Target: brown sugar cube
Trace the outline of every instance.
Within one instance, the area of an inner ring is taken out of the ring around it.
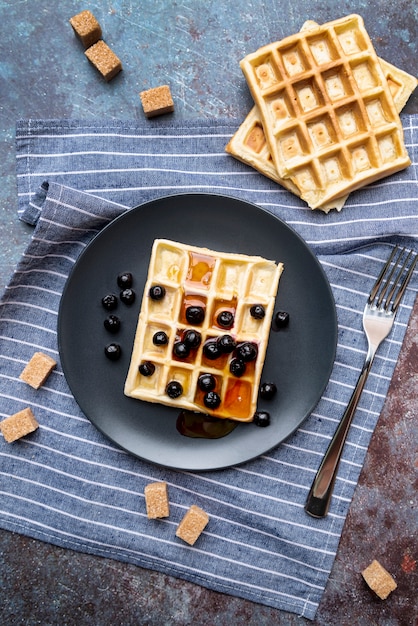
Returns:
[[[81,41],[85,48],[88,48],[97,42],[102,36],[102,31],[100,25],[92,13],[88,10],[85,10],[69,19],[70,23],[76,35]]]
[[[377,560],[373,560],[371,564],[362,572],[362,575],[367,584],[377,595],[381,599],[386,599],[391,592],[397,588],[397,585],[393,578],[381,564]]]
[[[152,117],[168,113],[174,111],[174,103],[171,94],[170,88],[167,84],[144,91],[139,93],[145,115],[149,118]]]
[[[147,515],[149,519],[155,519],[169,516],[169,504],[167,488],[167,482],[156,482],[146,485],[144,490]]]
[[[176,532],[176,536],[180,538],[189,544],[194,546],[194,544],[206,526],[209,520],[209,517],[206,512],[196,505],[192,505],[183,518],[177,528]]]
[[[53,358],[41,352],[36,352],[32,357],[20,375],[19,378],[31,386],[35,389],[38,389],[42,386],[57,363]]]
[[[116,55],[103,40],[100,40],[85,51],[85,54],[90,61],[102,75],[104,79],[108,82],[122,70],[122,64],[120,60]]]
[[[30,408],[26,408],[0,422],[0,429],[6,441],[9,443],[13,442],[36,430],[39,426],[39,425],[33,414],[32,410]]]

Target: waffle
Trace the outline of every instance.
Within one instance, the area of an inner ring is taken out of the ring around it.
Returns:
[[[263,126],[257,106],[254,106],[232,138],[226,146],[225,150],[236,158],[257,170],[264,175],[270,178],[294,194],[300,197],[301,192],[297,185],[293,183],[291,179],[280,178],[274,165],[264,132]],[[348,194],[329,202],[317,208],[327,213],[333,209],[341,210],[347,200]]]
[[[255,412],[261,375],[264,362],[277,290],[283,265],[257,256],[217,252],[164,239],[156,239],[153,246],[124,393],[129,397],[244,422],[252,421]],[[256,358],[245,363],[245,372],[235,376],[230,370],[231,360],[237,360],[237,351],[244,345],[256,346],[258,352]],[[213,360],[207,357],[205,352],[207,344],[217,345],[218,338],[231,335],[237,346],[232,352],[225,352]],[[216,384],[212,391],[219,396],[220,404],[215,407],[205,405],[205,391],[201,390],[197,380],[203,374],[211,374]],[[190,349],[190,354],[180,358],[174,352],[179,342],[185,343],[185,333],[190,330],[199,331],[201,338],[200,346]],[[190,307],[197,307],[204,309],[204,321],[188,321]],[[219,312],[233,312],[233,325],[229,326],[218,322]],[[173,381],[181,385],[182,393],[173,399],[167,391]],[[265,313],[263,318],[254,317],[250,312],[252,305],[262,305]],[[162,331],[166,334],[167,344],[154,345],[155,335]],[[155,286],[165,295],[160,299],[155,299]]]
[[[258,107],[254,106],[225,148],[228,153],[275,181],[296,195],[300,197],[300,189],[289,179],[280,178],[272,160],[269,147],[265,136],[262,122]],[[400,113],[418,83],[417,79],[413,76],[380,58],[379,61],[393,98],[396,110]],[[346,195],[317,208],[327,213],[332,209],[341,210],[348,196]],[[307,21],[300,30],[317,29],[319,25],[312,21]]]
[[[311,208],[320,208],[358,188],[407,167],[411,163],[403,143],[403,130],[390,88],[361,18],[355,14],[314,28],[304,30],[279,42],[265,46],[242,60],[240,64],[258,109],[274,166],[280,178],[290,180]]]

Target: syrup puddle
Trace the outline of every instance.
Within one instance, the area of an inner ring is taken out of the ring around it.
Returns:
[[[215,439],[223,437],[227,435],[238,426],[238,422],[232,420],[216,418],[211,416],[191,411],[181,411],[176,422],[176,428],[181,434],[188,437],[197,438]]]

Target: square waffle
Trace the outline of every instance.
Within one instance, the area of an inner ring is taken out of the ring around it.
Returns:
[[[280,178],[290,180],[311,208],[320,208],[358,188],[407,167],[410,162],[403,140],[403,130],[393,99],[389,85],[360,16],[352,15],[311,29],[304,30],[280,41],[263,47],[243,59],[240,64],[258,109],[275,168]]]
[[[254,106],[225,148],[226,152],[245,163],[251,166],[281,185],[296,195],[300,196],[300,189],[289,179],[280,178],[274,165],[264,131],[262,122],[258,107]],[[379,61],[391,92],[397,112],[400,113],[418,83],[417,79],[413,76],[380,58]],[[332,209],[341,210],[347,198],[347,195],[329,202],[317,208],[327,213]],[[301,30],[318,29],[318,24],[312,21],[306,21]]]
[[[156,239],[153,246],[124,393],[134,398],[239,421],[252,421],[256,408],[260,380],[266,352],[278,286],[283,265],[257,256],[218,252],[163,239]],[[215,385],[213,392],[219,396],[220,404],[213,408],[205,405],[205,392],[199,387],[198,380],[202,374],[210,374]],[[230,366],[233,359],[242,361],[241,346],[252,346],[252,358],[245,362],[245,371],[236,375],[231,373]],[[234,345],[213,359],[206,356],[209,344],[219,346],[219,337],[233,337]],[[200,337],[200,344],[189,348],[189,353],[178,355],[178,343],[185,343],[189,331],[196,331]],[[190,318],[190,310],[197,307],[203,309],[204,321]],[[252,305],[262,305],[264,316],[255,317],[251,312]],[[166,343],[155,345],[155,334],[165,333]],[[169,387],[174,381],[174,388],[181,391],[177,397],[170,397]],[[222,324],[218,319],[222,312]]]

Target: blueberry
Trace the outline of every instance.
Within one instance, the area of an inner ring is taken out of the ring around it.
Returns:
[[[120,298],[123,303],[129,305],[133,304],[135,300],[136,295],[133,289],[129,288],[127,288],[120,292]]]
[[[133,277],[131,273],[129,272],[126,272],[119,274],[117,278],[117,282],[118,286],[122,289],[129,288],[132,286],[133,281]]]
[[[199,346],[201,342],[201,334],[197,331],[191,329],[184,332],[183,337],[183,341],[190,349],[194,349],[198,347],[200,347]]]
[[[121,355],[121,347],[118,345],[120,344],[113,343],[109,344],[105,347],[105,353],[106,357],[113,361],[115,361],[119,359]]]
[[[215,389],[216,385],[216,381],[215,377],[211,374],[207,373],[204,373],[199,376],[198,381],[198,386],[200,390],[207,392],[212,391]]]
[[[152,376],[155,370],[155,366],[152,362],[148,361],[145,361],[139,365],[139,371],[143,376],[147,377]]]
[[[217,343],[222,353],[228,354],[232,352],[236,347],[236,343],[232,336],[227,334],[221,336],[217,338]]]
[[[286,327],[289,323],[289,313],[284,311],[279,311],[275,314],[274,321],[275,323],[278,328],[282,328]]]
[[[219,395],[214,391],[210,391],[204,395],[204,404],[207,408],[211,409],[215,409],[220,406],[221,400],[221,399]]]
[[[152,300],[158,301],[164,298],[166,291],[165,287],[161,285],[155,285],[151,287],[149,291],[149,295]]]
[[[212,340],[214,341],[209,341],[205,344],[203,348],[203,352],[206,358],[210,360],[214,360],[220,357],[222,353],[217,342],[218,341]]]
[[[163,331],[157,331],[153,336],[153,344],[157,346],[164,345],[168,344],[168,338],[167,334]]]
[[[110,311],[110,310],[114,310],[117,306],[118,301],[116,296],[113,294],[108,294],[102,298],[102,306],[106,309]]]
[[[188,357],[190,353],[190,349],[186,343],[182,342],[175,342],[173,348],[173,352],[176,357],[182,359],[184,359]]]
[[[265,311],[264,306],[260,304],[257,304],[250,307],[250,315],[255,319],[262,320],[265,316]]]
[[[246,342],[239,345],[237,349],[237,356],[241,361],[248,362],[253,361],[257,358],[258,352],[258,348],[254,343]]]
[[[183,388],[181,384],[177,381],[173,381],[169,382],[166,388],[166,392],[168,396],[172,399],[175,399],[182,395],[183,391]]]
[[[223,311],[218,314],[217,319],[217,324],[223,328],[227,328],[228,329],[232,327],[234,322],[234,315],[229,311]]]
[[[277,386],[273,383],[265,382],[267,383],[263,383],[260,387],[260,396],[264,399],[269,400],[273,398],[277,391]]]
[[[237,358],[235,358],[231,360],[230,365],[230,371],[233,375],[237,377],[241,377],[245,372],[246,368],[246,364],[241,360]]]
[[[263,427],[269,426],[270,422],[270,415],[268,412],[262,411],[258,411],[254,414],[253,421],[256,426]]]
[[[200,306],[188,306],[185,313],[186,318],[189,323],[198,325],[202,323],[204,319],[205,313],[204,308]]]
[[[108,331],[114,334],[115,333],[119,331],[120,327],[120,319],[115,315],[109,315],[104,321],[104,325],[107,331]]]

